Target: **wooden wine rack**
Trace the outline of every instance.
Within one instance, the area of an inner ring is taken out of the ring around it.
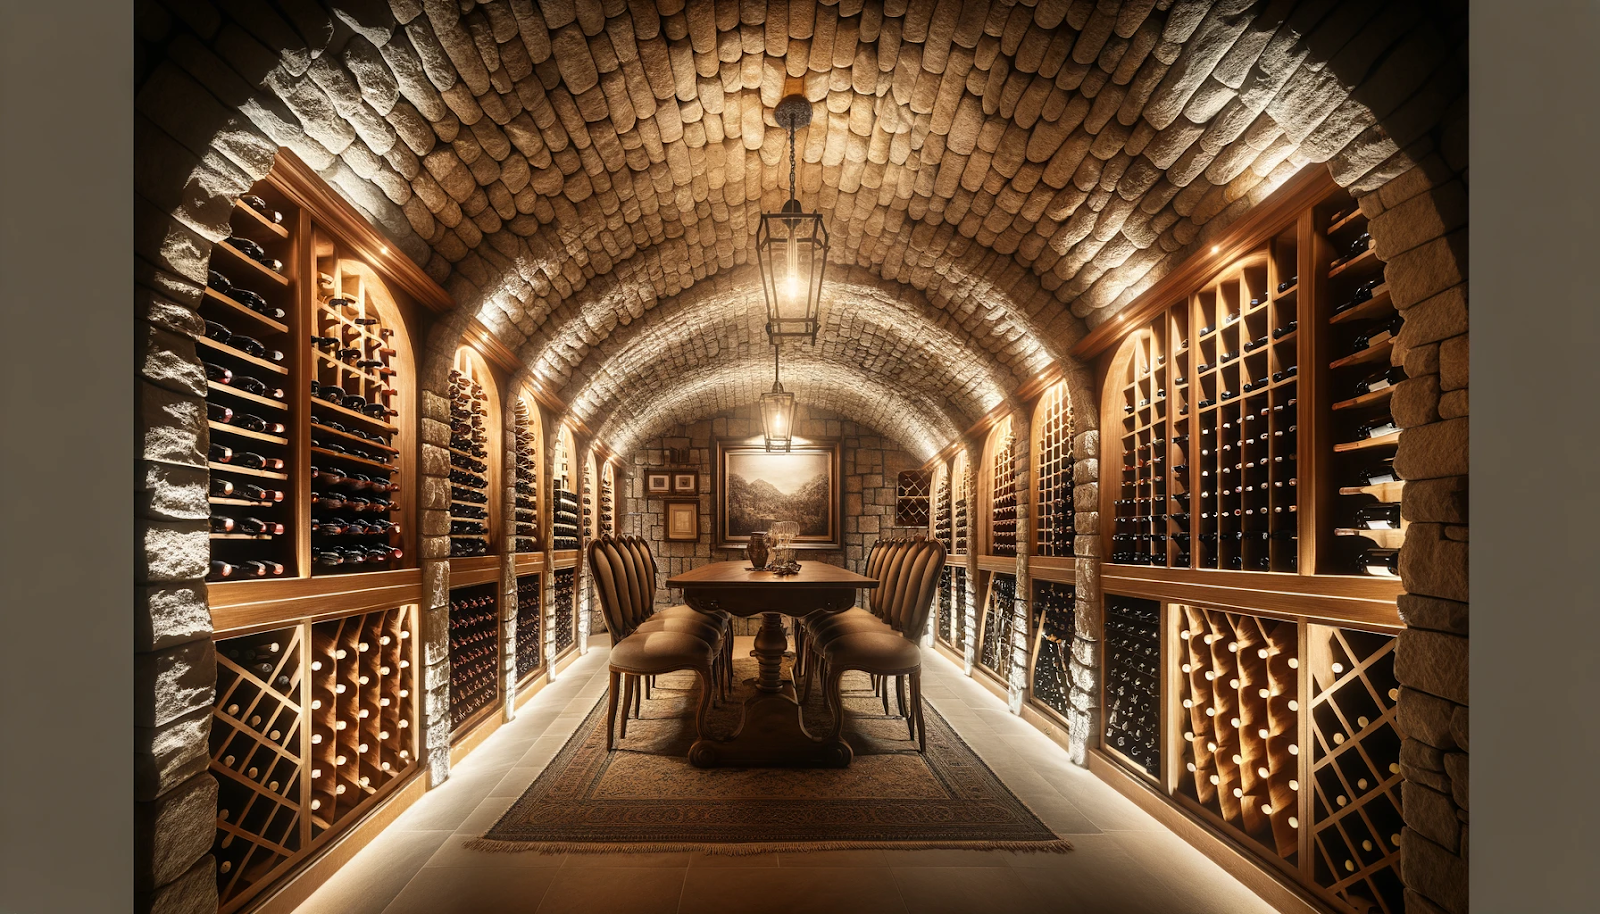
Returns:
[[[553,610],[551,618],[554,653],[558,658],[576,645],[576,568],[564,568],[553,571]]]
[[[596,484],[594,465],[592,457],[585,461],[580,500],[581,504],[580,547],[583,541],[596,535],[598,531],[595,524],[594,500],[597,496],[598,488]]]
[[[402,557],[400,516],[393,497],[403,482],[399,469],[394,381],[399,371],[392,342],[396,329],[387,325],[368,287],[369,279],[334,242],[318,235],[314,242],[317,287],[311,332],[311,363],[313,367],[310,440],[312,506],[311,527],[313,573],[320,574],[383,570],[398,567]]]
[[[484,382],[492,383],[468,347],[462,347],[456,354],[455,367],[450,371],[448,395],[450,402],[451,436],[448,450],[451,470],[450,535],[450,554],[451,558],[481,556],[488,553],[490,545],[492,508],[492,483],[489,459],[491,450],[490,428],[494,413]]]
[[[1012,657],[1011,653],[1016,607],[1016,577],[1008,574],[995,573],[991,576],[980,628],[979,665],[1002,679],[1007,679]]]
[[[1161,666],[1160,643],[1160,605],[1152,601],[1121,597],[1107,598],[1104,626],[1104,724],[1103,745],[1131,767],[1153,778],[1160,775],[1161,744],[1160,739]]]
[[[556,447],[553,478],[553,520],[551,532],[552,549],[560,551],[580,549],[580,528],[579,495],[573,489],[574,472],[572,467],[573,449],[570,433],[564,427],[560,432]]]
[[[212,724],[210,769],[219,782],[219,810],[214,847],[222,912],[241,910],[264,887],[317,852],[417,769],[418,704],[414,699],[414,607],[408,606],[287,627],[217,642],[218,678]]]
[[[1179,792],[1257,853],[1297,865],[1301,846],[1303,765],[1300,757],[1299,694],[1299,630],[1296,623],[1184,605],[1176,607],[1181,628],[1175,652],[1180,659],[1179,718],[1183,727],[1185,772],[1179,775]]]
[[[951,644],[957,652],[964,654],[967,647],[968,630],[967,619],[968,600],[967,585],[967,572],[964,567],[956,566],[952,581],[952,602],[953,632]]]
[[[957,454],[952,471],[952,486],[954,490],[953,515],[954,532],[952,556],[963,556],[967,554],[971,529],[969,511],[970,477],[966,455],[964,451]]]
[[[1312,873],[1317,885],[1359,910],[1397,914],[1405,909],[1403,885],[1400,878],[1401,782],[1399,759],[1402,735],[1397,719],[1398,682],[1394,674],[1394,637],[1357,630],[1311,625],[1306,659],[1313,693],[1310,726],[1313,739],[1311,764],[1312,806]]]
[[[1033,455],[1036,462],[1035,517],[1035,555],[1047,557],[1070,557],[1074,555],[1075,517],[1073,494],[1073,430],[1067,386],[1064,382],[1057,384],[1045,393],[1036,409],[1035,423],[1037,432]]]
[[[948,472],[940,472],[935,502],[934,523],[934,537],[944,545],[948,553],[953,551],[951,490]]]
[[[954,606],[953,581],[954,569],[947,565],[941,572],[935,620],[936,625],[935,634],[939,640],[949,644],[954,642]]]
[[[927,528],[930,518],[930,475],[922,470],[908,470],[898,473],[896,484],[896,526]]]
[[[451,589],[449,608],[450,692],[452,738],[458,738],[495,706],[500,695],[500,618],[497,594],[498,583],[491,583]]]
[[[1017,495],[1015,481],[1013,425],[1008,416],[995,430],[991,443],[993,449],[990,478],[989,555],[1015,556],[1017,543]]]
[[[513,542],[515,553],[534,553],[542,551],[543,542],[539,527],[539,473],[537,415],[536,409],[526,397],[519,397],[515,404],[514,428],[516,457]]]
[[[294,332],[298,316],[292,285],[301,246],[299,208],[264,181],[250,190],[268,214],[260,213],[241,199],[229,219],[233,236],[245,242],[224,241],[214,248],[210,281],[199,310],[207,332],[196,338],[196,353],[206,365],[208,422],[212,451],[208,464],[211,474],[211,581],[292,577],[299,574],[294,543],[296,497],[291,483],[298,435],[292,392],[296,390]],[[264,257],[281,262],[277,271],[243,253],[248,241],[260,246]],[[248,454],[277,462],[260,468]]]
[[[603,466],[601,474],[599,497],[599,534],[615,534],[614,482],[613,468],[607,461]]]
[[[1068,712],[1070,692],[1070,650],[1075,624],[1075,588],[1071,585],[1036,579],[1033,583],[1033,595],[1031,616],[1033,639],[1030,682],[1032,698],[1064,721]]]
[[[543,650],[542,577],[538,574],[524,574],[517,577],[517,600],[516,675],[519,682],[524,682],[534,676],[541,668],[543,661]]]

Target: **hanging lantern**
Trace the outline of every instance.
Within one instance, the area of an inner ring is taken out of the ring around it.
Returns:
[[[778,213],[761,213],[756,242],[756,248],[767,312],[766,333],[775,345],[783,339],[805,337],[814,343],[820,324],[820,299],[828,249],[828,237],[821,213],[805,213],[795,195],[795,131],[811,122],[811,106],[801,95],[790,95],[781,100],[775,110],[775,120],[788,134],[790,153],[789,198]]]
[[[796,399],[794,395],[785,391],[779,379],[779,347],[774,343],[774,384],[771,390],[760,397],[760,405],[766,451],[789,452],[793,435],[793,427]]]

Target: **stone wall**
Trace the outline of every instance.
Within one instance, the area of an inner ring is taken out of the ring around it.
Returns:
[[[686,425],[676,425],[648,441],[627,459],[628,477],[618,477],[621,532],[645,536],[661,569],[660,583],[677,573],[711,562],[744,558],[742,550],[713,549],[715,439],[760,439],[761,427],[758,410],[752,405]],[[801,559],[823,561],[860,571],[868,550],[879,538],[898,532],[926,534],[926,527],[894,528],[897,478],[901,471],[920,467],[922,463],[904,451],[894,438],[829,411],[808,409],[803,402],[796,408],[795,435],[807,439],[838,438],[842,440],[843,550],[805,550]],[[697,543],[667,542],[664,535],[664,506],[661,498],[645,496],[644,470],[669,466],[697,468],[700,474],[700,539]],[[736,632],[753,635],[758,620],[742,620]],[[674,449],[687,449],[688,463],[672,464],[671,454]],[[661,586],[657,592],[658,605],[677,598]]]

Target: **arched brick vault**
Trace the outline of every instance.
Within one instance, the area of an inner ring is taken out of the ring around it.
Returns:
[[[260,129],[321,170],[514,349],[536,344],[530,358],[567,361],[619,325],[660,320],[655,304],[750,262],[756,214],[781,202],[789,163],[771,108],[796,83],[813,105],[813,124],[798,134],[802,202],[829,215],[836,262],[912,288],[992,353],[991,336],[1019,333],[1065,346],[1090,326],[1130,300],[1204,239],[1304,164],[1324,160],[1347,186],[1392,158],[1422,133],[1456,89],[1438,65],[1449,51],[1429,3],[1092,2],[682,3],[351,0],[335,7],[234,5],[228,16],[180,11],[244,79],[238,109]],[[617,402],[592,400],[585,412],[599,423]],[[180,52],[201,58],[211,52],[184,42]]]

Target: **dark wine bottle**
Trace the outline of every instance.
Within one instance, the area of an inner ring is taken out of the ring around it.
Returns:
[[[1368,328],[1355,338],[1352,345],[1352,352],[1363,351],[1392,339],[1398,334],[1403,323],[1403,318],[1397,313],[1392,318],[1372,324]]]
[[[226,578],[231,577],[235,574],[236,568],[235,566],[223,561],[213,559],[210,563],[210,572],[211,576],[219,578]]]
[[[256,432],[281,435],[285,433],[285,426],[280,423],[271,423],[253,414],[243,414],[236,419],[233,424],[237,427]]]
[[[1373,530],[1398,530],[1401,524],[1401,506],[1396,503],[1381,503],[1358,508],[1356,516],[1356,524],[1358,528]]]
[[[1354,392],[1357,396],[1382,391],[1408,378],[1403,366],[1392,366],[1384,370],[1371,375],[1356,384]]]
[[[1368,486],[1401,481],[1393,466],[1393,458],[1389,458],[1381,464],[1363,470],[1359,473],[1363,485]]]
[[[233,411],[228,407],[212,402],[207,402],[207,408],[208,420],[215,422],[226,424],[232,421],[233,417]]]
[[[233,453],[231,449],[219,444],[213,443],[209,445],[208,458],[211,462],[218,463],[229,463],[233,457]]]
[[[218,515],[212,515],[210,518],[210,528],[212,533],[230,533],[234,531],[235,523],[233,519],[229,517]]]
[[[278,490],[270,490],[254,484],[245,484],[241,491],[244,497],[266,502],[282,502],[284,492]]]
[[[240,568],[245,577],[269,577],[280,576],[283,572],[283,567],[280,563],[261,560],[249,560],[242,563]]]
[[[208,382],[209,381],[221,384],[230,384],[233,379],[233,374],[231,370],[211,362],[203,362],[203,365]]]
[[[1275,383],[1297,375],[1298,365],[1291,365],[1273,373],[1272,378]]]
[[[233,463],[236,465],[253,469],[260,469],[280,471],[284,468],[284,463],[281,459],[264,457],[253,452],[244,452],[234,456]]]
[[[280,523],[264,521],[250,516],[237,521],[236,525],[240,532],[252,535],[282,535],[285,527]]]
[[[210,481],[209,489],[211,497],[231,497],[234,492],[234,486],[232,482],[226,479],[217,478],[213,477]]]
[[[1358,561],[1358,566],[1363,574],[1374,576],[1385,577],[1399,577],[1399,549],[1370,548],[1363,551]]]
[[[1366,422],[1357,428],[1357,438],[1362,440],[1381,437],[1400,431],[1399,427],[1392,416],[1386,416]]]

